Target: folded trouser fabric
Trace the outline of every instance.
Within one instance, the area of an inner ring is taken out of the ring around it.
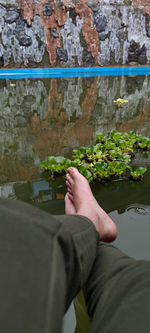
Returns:
[[[150,333],[150,262],[143,260],[136,260],[128,256],[112,245],[100,242],[99,244],[95,262],[90,275],[84,289],[84,293],[89,314],[92,320],[91,329],[91,333],[100,333],[98,332],[107,333]]]
[[[99,236],[92,224],[88,219],[80,216],[52,216],[32,206],[18,201],[8,200],[0,200],[0,332],[7,333],[48,333],[46,332],[55,333],[61,332],[63,315],[72,300],[85,283],[91,270],[96,254]]]
[[[52,216],[30,205],[16,201],[6,200],[0,200],[0,332],[7,333],[61,333],[63,315],[72,300],[81,288],[83,288],[89,315],[92,319],[91,332],[96,333],[142,333],[148,333],[150,329],[150,263],[146,261],[137,261],[127,256],[118,249],[99,241],[99,236],[89,219],[79,216]]]

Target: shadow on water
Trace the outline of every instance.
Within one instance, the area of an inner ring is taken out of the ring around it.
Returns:
[[[150,76],[124,76],[120,77],[65,78],[61,79],[16,80],[0,80],[0,158],[0,197],[16,199],[28,202],[52,214],[64,214],[64,196],[66,192],[65,181],[62,177],[53,182],[41,177],[40,162],[52,155],[65,155],[65,157],[71,157],[72,150],[93,143],[97,132],[106,132],[113,129],[120,131],[136,130],[146,136],[150,137]],[[149,240],[150,228],[150,153],[146,158],[139,154],[134,163],[141,166],[147,166],[148,170],[142,182],[123,181],[111,182],[91,186],[94,194],[100,204],[111,216],[116,222],[118,229],[118,238],[115,244],[128,254],[136,258],[150,259],[150,244]],[[128,100],[127,104],[119,106],[112,102],[120,97]]]

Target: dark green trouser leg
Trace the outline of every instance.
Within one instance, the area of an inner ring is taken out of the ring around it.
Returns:
[[[92,319],[91,333],[150,333],[150,262],[146,261],[137,261],[129,257],[113,246],[102,243],[100,243],[98,249],[98,253],[92,270],[85,287],[84,292],[89,313]]]
[[[95,258],[98,242],[98,235],[90,221],[84,217],[72,216],[62,216],[54,217],[35,208],[26,204],[20,202],[8,200],[0,200],[0,332],[5,333],[57,333],[61,332],[61,328],[63,315],[73,298],[85,283],[89,274]]]
[[[150,263],[145,261],[137,261],[130,258],[112,246],[100,243],[97,254],[98,235],[89,220],[79,216],[60,216],[54,217],[31,206],[19,202],[7,200],[0,200],[0,332],[5,333],[60,333],[61,329],[63,313],[79,290],[83,286],[89,313],[92,319],[91,333],[142,333],[148,333],[150,329]]]

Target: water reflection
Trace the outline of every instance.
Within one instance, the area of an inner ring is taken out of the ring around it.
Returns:
[[[96,132],[100,131],[105,132],[114,128],[120,131],[126,131],[135,129],[150,137],[150,76],[124,77],[104,77],[82,78],[47,79],[33,80],[0,80],[0,102],[1,106],[0,113],[0,183],[20,181],[28,181],[39,179],[39,167],[40,161],[45,159],[49,155],[60,155],[70,156],[72,149],[84,145],[92,143]],[[128,104],[120,106],[113,104],[113,100],[119,97],[123,97],[129,101]]]
[[[53,214],[64,214],[64,197],[66,190],[64,179],[57,178],[54,182],[41,178],[39,165],[41,160],[46,159],[48,155],[61,155],[70,156],[73,148],[77,148],[82,145],[87,145],[93,142],[96,132],[105,132],[114,128],[120,131],[127,131],[135,129],[145,135],[150,137],[150,76],[124,76],[120,77],[67,78],[60,79],[16,80],[0,80],[0,137],[0,197],[19,199],[33,204]],[[149,218],[149,197],[150,171],[144,178],[144,182],[115,182],[94,186],[93,190],[97,199],[107,212],[117,211],[120,217],[124,214],[140,216]],[[138,154],[135,159],[134,164],[150,167],[150,153],[145,155]],[[113,103],[119,96],[128,100],[128,104],[118,106]],[[140,204],[135,205],[136,201]]]
[[[149,190],[150,186],[150,167],[148,170],[144,177],[142,181],[129,181],[124,180],[107,182],[102,184],[91,184],[92,190],[97,200],[108,213],[117,209],[119,215],[126,213],[131,214],[150,215],[150,210],[149,206],[150,202]],[[59,177],[54,180],[49,181],[45,179],[38,179],[33,181],[27,182],[20,182],[8,183],[0,185],[0,197],[7,198],[16,199],[31,203],[50,212],[54,214],[64,214],[64,197],[66,192],[65,179],[64,177]],[[53,203],[57,203],[56,205]]]
[[[131,206],[127,207],[126,211],[128,212],[130,211],[131,213],[135,212],[133,213],[137,214],[144,216],[143,215],[145,216],[150,215],[150,207],[145,205],[137,204],[132,204],[134,205],[129,205]]]
[[[150,235],[150,220],[149,215],[146,214],[142,215],[134,211],[130,210],[125,212],[120,215],[118,213],[116,209],[115,211],[111,212],[111,216],[115,221],[117,225],[118,231],[118,237],[115,242],[115,245],[118,247],[124,252],[130,256],[131,256],[137,259],[143,259],[150,260],[150,245],[149,241]],[[150,211],[150,204],[148,208],[147,206],[147,210]],[[141,206],[141,204],[139,204],[139,209]]]

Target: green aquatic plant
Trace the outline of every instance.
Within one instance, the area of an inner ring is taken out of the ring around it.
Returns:
[[[134,172],[131,167],[130,172],[130,178],[134,180],[141,179],[142,179],[143,174],[148,170],[145,168],[139,167],[141,168],[137,168]]]
[[[121,98],[117,98],[119,99],[112,101],[115,103],[119,105],[125,104],[128,103],[128,100],[123,99]]]
[[[134,171],[130,164],[136,153],[140,150],[146,150],[150,149],[150,139],[139,134],[134,131],[130,131],[129,133],[124,133],[113,130],[105,134],[99,132],[96,136],[96,141],[95,145],[91,145],[87,147],[81,147],[78,149],[73,150],[72,159],[68,159],[62,156],[55,156],[48,157],[47,161],[42,162],[40,165],[51,177],[58,175],[66,174],[69,166],[73,166],[77,168],[80,172],[89,182],[94,181],[100,182],[105,181],[109,179],[120,179],[124,177],[127,177],[133,180],[142,179],[143,175],[148,170],[145,168],[139,168]]]
[[[150,149],[150,139],[146,137],[140,137],[139,141],[138,142],[138,147],[144,150],[146,150]]]
[[[48,160],[41,163],[40,166],[43,167],[46,172],[50,172],[53,175],[61,175],[67,172],[68,167],[71,166],[77,167],[79,165],[74,161],[69,160],[71,159],[66,159],[65,157],[59,156],[53,157],[55,156],[50,156],[52,157],[48,157]]]

